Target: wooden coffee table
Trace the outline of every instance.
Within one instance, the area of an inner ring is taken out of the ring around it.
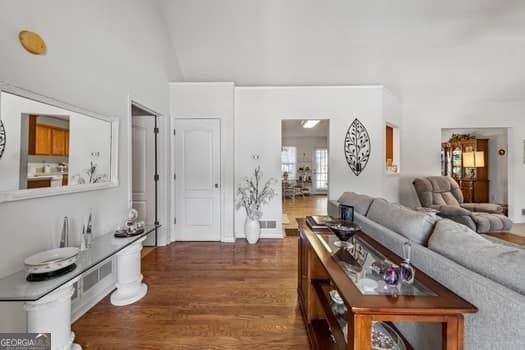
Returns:
[[[416,280],[413,285],[403,285],[394,293],[383,294],[384,288],[379,287],[372,291],[363,291],[358,278],[349,274],[348,268],[340,258],[339,249],[334,244],[336,237],[327,230],[311,230],[303,220],[299,220],[298,279],[298,299],[312,348],[325,350],[338,349],[371,350],[371,330],[373,321],[396,322],[400,321],[441,323],[443,327],[442,337],[443,349],[452,350],[463,349],[464,319],[463,314],[477,312],[477,308],[420,271],[416,269]],[[361,252],[363,269],[359,275],[373,273],[366,270],[370,263],[369,259],[383,257],[399,264],[402,260],[379,243],[360,231],[352,239],[355,247]],[[332,312],[332,300],[329,293],[334,288],[338,291],[347,310],[344,314],[347,324],[347,338],[340,324],[341,318]]]

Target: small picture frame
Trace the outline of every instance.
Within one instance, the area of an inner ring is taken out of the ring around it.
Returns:
[[[339,208],[340,210],[340,218],[343,222],[344,221],[354,222],[354,207],[352,206],[342,204],[341,203]]]

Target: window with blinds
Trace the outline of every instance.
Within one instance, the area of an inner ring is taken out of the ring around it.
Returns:
[[[281,156],[281,169],[283,174],[287,172],[289,178],[296,178],[297,158],[297,154],[296,156],[297,151],[295,146],[283,146]]]
[[[325,148],[321,148],[319,149],[315,149],[314,157],[315,169],[315,175],[314,173],[315,181],[315,190],[326,191],[328,188],[328,150]]]

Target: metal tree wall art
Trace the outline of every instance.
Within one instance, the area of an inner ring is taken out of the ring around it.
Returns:
[[[6,134],[4,126],[2,120],[0,120],[0,159],[2,158],[6,145]]]
[[[369,135],[364,125],[356,118],[349,127],[345,139],[345,144],[344,149],[347,162],[350,168],[356,176],[359,176],[366,166],[370,157],[371,145]]]

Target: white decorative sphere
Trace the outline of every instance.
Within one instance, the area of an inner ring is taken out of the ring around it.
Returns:
[[[138,212],[137,210],[132,208],[129,212],[128,217],[128,221],[131,222],[135,222],[138,218]]]

